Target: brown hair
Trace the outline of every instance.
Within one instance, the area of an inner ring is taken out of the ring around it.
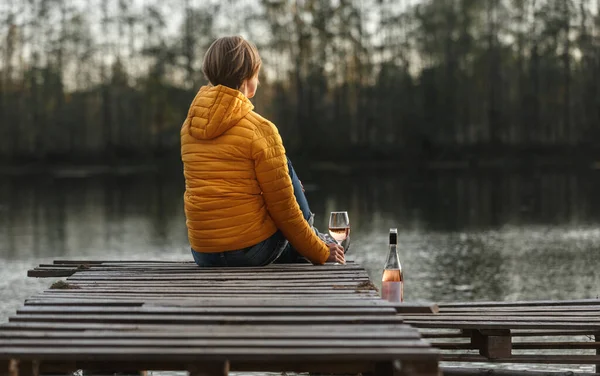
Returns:
[[[222,85],[238,90],[244,81],[253,77],[259,72],[262,62],[255,45],[240,36],[221,37],[213,42],[205,54],[202,67],[204,74],[213,86]]]

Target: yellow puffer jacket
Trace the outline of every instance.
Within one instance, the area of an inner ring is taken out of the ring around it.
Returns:
[[[254,112],[252,103],[239,91],[220,85],[202,87],[193,101],[181,130],[181,150],[186,186],[184,199],[189,241],[194,251],[207,253],[237,250],[254,245],[270,237],[279,229],[296,250],[315,264],[323,264],[329,256],[329,249],[316,235],[304,218],[294,196],[292,183],[288,173],[287,160],[281,138],[275,125]]]

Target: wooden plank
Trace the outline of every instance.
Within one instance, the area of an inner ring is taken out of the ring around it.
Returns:
[[[440,308],[442,311],[446,308],[469,307],[471,308],[476,307],[510,307],[519,306],[523,307],[528,306],[559,306],[582,305],[600,305],[600,299],[580,299],[578,300],[561,300],[563,301],[553,300],[527,301],[501,302],[461,302],[439,303]]]
[[[132,289],[140,289],[144,290],[151,289],[169,289],[194,290],[201,289],[205,290],[212,289],[260,289],[272,291],[273,290],[299,290],[310,289],[314,290],[318,289],[331,290],[355,290],[364,286],[367,281],[363,281],[308,282],[290,281],[266,281],[244,282],[239,283],[233,282],[215,282],[207,281],[199,283],[197,282],[171,282],[173,283],[165,282],[159,283],[155,282],[141,283],[125,283],[121,284],[113,283],[101,283],[87,282],[87,283],[68,281],[69,285],[82,289],[90,290],[105,289],[117,289],[121,288]]]
[[[586,336],[594,333],[596,329],[582,330],[559,330],[537,329],[532,329],[528,330],[511,330],[512,336],[515,337],[524,337],[547,336]]]
[[[563,341],[553,341],[551,342],[513,342],[512,347],[517,350],[538,350],[571,349],[600,349],[600,343],[594,342],[585,342]]]
[[[35,277],[39,278],[52,277],[68,277],[75,274],[79,275],[94,276],[110,275],[120,276],[148,274],[153,274],[162,276],[172,274],[175,272],[182,275],[197,275],[201,274],[208,275],[209,273],[218,274],[213,271],[204,271],[199,268],[181,268],[177,269],[173,268],[165,269],[131,268],[126,269],[122,268],[107,267],[105,268],[94,268],[87,270],[68,268],[54,268],[32,269],[27,272],[28,277]],[[323,273],[331,273],[339,270],[329,269],[317,271],[298,269],[291,269],[287,268],[276,271],[279,274],[288,273],[306,273],[316,275],[320,275]],[[366,277],[365,272],[355,268],[357,277]],[[239,271],[238,274],[251,273],[258,273],[254,270],[252,271]],[[347,275],[350,270],[346,269],[341,274]],[[233,273],[236,271],[228,270],[222,273]],[[259,273],[268,273],[264,270]]]
[[[437,314],[439,311],[437,304],[428,302],[424,303],[418,303],[405,302],[401,303],[389,303],[395,308],[397,313],[406,314],[413,314],[417,313],[422,314]]]
[[[150,295],[171,294],[185,295],[186,294],[204,294],[208,295],[223,294],[240,295],[244,294],[259,295],[274,295],[278,294],[309,295],[327,296],[328,294],[345,295],[358,295],[377,296],[377,292],[370,290],[346,289],[322,288],[318,289],[302,288],[271,288],[263,290],[247,287],[233,288],[221,288],[217,287],[209,289],[191,287],[187,288],[163,288],[159,289],[126,287],[110,289],[101,287],[99,288],[93,288],[77,289],[77,294],[99,293],[120,295],[125,294]],[[50,289],[43,292],[49,294],[62,294],[66,291],[73,292],[73,289]]]
[[[116,307],[112,306],[90,307],[86,306],[80,307],[75,307],[53,306],[25,306],[17,310],[17,314],[82,314],[168,314],[223,315],[298,315],[302,314],[321,315],[395,315],[395,308],[377,307],[352,307],[348,308],[340,307],[336,308],[330,307],[264,307],[260,306],[256,307],[243,306],[231,307],[187,307],[155,306],[147,305],[140,307]]]
[[[55,278],[63,277],[67,277],[71,276],[76,273],[76,270],[29,270],[27,271],[27,275],[28,277],[37,278],[50,278],[57,277]]]
[[[63,306],[67,307],[86,306],[101,306],[140,307],[145,304],[143,300],[135,301],[108,299],[64,299],[66,300],[58,299],[26,299],[24,303],[27,306]]]
[[[480,312],[458,313],[450,313],[444,312],[440,313],[440,316],[447,317],[463,317],[467,318],[472,317],[493,317],[497,316],[508,317],[519,317],[523,316],[528,317],[542,317],[546,316],[557,317],[596,317],[600,316],[600,309],[588,310],[590,311],[582,310],[548,311],[540,311],[534,312],[526,311],[502,312],[497,311],[491,312]]]
[[[587,373],[568,371],[537,371],[532,369],[527,370],[504,369],[473,367],[442,367],[441,371],[444,376],[523,376],[598,376],[594,373]]]
[[[586,315],[556,316],[528,316],[522,315],[517,317],[511,316],[476,316],[454,315],[446,315],[440,314],[438,315],[404,315],[405,319],[413,322],[426,321],[430,322],[431,321],[443,322],[448,321],[463,321],[467,322],[472,321],[482,321],[499,322],[514,321],[517,319],[521,322],[529,322],[533,321],[542,322],[560,322],[564,321],[575,322],[581,322],[600,323],[600,315],[594,315],[590,316]]]
[[[347,330],[336,330],[326,331],[326,327],[318,331],[310,328],[296,327],[285,327],[278,329],[250,328],[231,327],[224,329],[206,327],[201,330],[186,331],[182,330],[170,331],[141,330],[124,330],[116,331],[97,329],[76,331],[72,330],[59,331],[55,330],[51,331],[46,330],[42,331],[27,330],[9,331],[0,331],[0,340],[11,339],[109,339],[117,340],[126,339],[149,339],[153,340],[166,339],[280,339],[312,339],[317,340],[348,339],[365,340],[372,339],[375,334],[378,339],[395,340],[418,340],[422,337],[415,331],[411,331],[409,327],[389,330],[381,330],[384,328],[375,328],[368,331],[364,330],[351,330],[350,326]]]
[[[426,332],[420,331],[421,336],[424,338],[432,339],[441,338],[447,339],[454,338],[470,338],[470,334],[465,333],[460,331],[452,333],[448,333],[444,332],[440,333],[430,332]]]
[[[135,275],[106,275],[92,276],[88,274],[81,274],[68,278],[68,281],[77,282],[103,282],[107,283],[136,282],[161,282],[176,281],[180,282],[191,281],[271,281],[308,281],[312,282],[329,281],[357,281],[361,282],[370,279],[363,274],[349,273],[329,273],[322,275],[318,275],[310,274],[304,275],[289,273],[278,273],[280,274],[258,275],[254,274],[250,275],[227,275],[215,276],[200,274],[190,274],[182,275],[178,274],[158,275],[139,274]]]
[[[313,273],[307,273],[303,271],[288,272],[258,273],[210,273],[163,271],[154,272],[144,271],[123,271],[121,272],[94,272],[78,273],[68,278],[70,280],[79,280],[83,281],[87,280],[110,281],[108,280],[123,281],[166,280],[170,277],[180,280],[204,280],[208,279],[221,280],[263,280],[276,279],[273,277],[279,277],[283,280],[313,279],[324,280],[347,279],[368,279],[366,272],[341,272]]]
[[[180,260],[176,261],[168,260],[79,260],[67,259],[63,260],[59,259],[55,259],[51,265],[72,264],[88,264],[92,265],[105,264],[149,264],[153,265],[160,264],[186,264],[195,265],[195,262],[192,260]],[[347,260],[345,266],[350,265],[358,265],[352,260]],[[295,265],[293,264],[273,264],[278,266],[285,267],[285,265]],[[271,268],[274,265],[270,265]]]
[[[79,289],[75,290],[69,289],[44,290],[45,294],[60,294],[66,296],[76,290],[78,295],[103,296],[109,295],[118,296],[125,296],[131,298],[141,298],[145,299],[150,296],[167,298],[172,297],[180,297],[184,298],[197,297],[221,297],[229,295],[235,295],[247,297],[273,297],[277,296],[295,299],[299,297],[307,298],[312,297],[317,298],[342,299],[346,299],[351,296],[372,298],[380,296],[376,292],[372,291],[356,290],[337,290],[333,289],[329,290],[274,290],[264,291],[248,289],[244,290],[224,289],[198,290],[188,289],[184,291],[176,289],[170,290],[141,290],[136,292],[135,289],[121,290],[103,290]]]
[[[163,332],[167,330],[181,336],[180,332],[187,332],[197,334],[232,333],[237,334],[249,332],[253,334],[259,333],[271,333],[279,334],[283,333],[308,334],[315,332],[320,333],[383,333],[387,332],[410,333],[418,333],[415,329],[407,325],[399,323],[393,324],[365,324],[357,325],[315,324],[311,325],[279,324],[271,324],[261,325],[259,332],[255,325],[226,324],[217,326],[209,324],[185,324],[174,322],[167,327],[157,324],[134,324],[112,323],[83,323],[61,322],[9,322],[0,326],[0,331],[4,332],[15,331],[90,331],[94,330],[107,331],[140,332]]]
[[[600,327],[600,323],[578,322],[563,321],[561,322],[549,322],[529,321],[525,322],[519,321],[492,322],[488,321],[437,321],[405,320],[406,323],[419,328],[437,328],[460,329],[520,329],[548,329],[593,330],[597,331]]]
[[[326,300],[304,299],[286,299],[264,298],[247,299],[234,297],[230,299],[222,298],[208,298],[185,300],[176,298],[168,300],[152,299],[141,299],[135,300],[103,298],[92,298],[86,297],[63,299],[59,296],[55,296],[47,298],[26,299],[25,306],[61,306],[68,307],[91,306],[141,307],[142,306],[197,307],[303,307],[309,308],[313,307],[328,308],[376,307],[382,307],[396,309],[393,305],[380,299],[330,299]]]
[[[479,350],[479,346],[475,345],[470,342],[430,342],[432,346],[441,350]]]
[[[156,264],[194,264],[194,261],[190,260],[175,261],[163,260],[69,260],[64,260],[58,259],[53,261],[53,265],[70,264],[74,264],[78,265],[81,264],[87,264],[94,265],[106,263],[121,264],[137,263]]]
[[[467,354],[443,354],[442,359],[444,361],[461,362],[479,362],[502,363],[511,363],[552,364],[595,364],[596,362],[600,362],[600,357],[596,355],[562,355],[556,354],[540,355],[513,355],[507,358],[501,358],[489,359],[481,355]]]
[[[193,339],[187,338],[165,339],[160,338],[142,339],[136,338],[132,339],[124,338],[116,340],[112,338],[106,339],[102,338],[84,339],[79,338],[67,339],[23,339],[1,338],[0,347],[12,346],[17,347],[76,347],[91,347],[126,348],[132,347],[137,348],[168,348],[173,349],[190,347],[199,348],[240,348],[244,349],[250,347],[254,349],[263,348],[289,348],[293,349],[314,348],[360,349],[393,348],[430,348],[429,344],[423,340],[417,339],[407,340],[389,339],[355,339],[351,340],[343,339],[300,339],[296,338],[286,339],[211,339]]]
[[[48,347],[28,347],[0,346],[0,359],[9,359],[15,356],[53,361],[85,360],[104,361],[134,361],[138,362],[149,361],[164,361],[185,363],[211,361],[218,359],[229,359],[232,363],[238,361],[259,362],[282,361],[302,361],[313,362],[329,361],[333,362],[342,361],[380,361],[402,359],[430,361],[439,357],[439,351],[431,348],[402,348],[398,347],[376,348],[304,348],[300,349],[271,347],[231,348],[160,348],[144,347],[140,348],[128,347],[119,348],[101,347],[88,347],[82,348],[77,346],[56,348]]]
[[[311,324],[325,323],[336,324],[353,324],[374,323],[385,324],[402,323],[402,318],[397,316],[351,315],[338,317],[334,316],[320,316],[316,317],[306,316],[281,316],[275,315],[253,316],[200,315],[168,314],[163,315],[149,314],[121,314],[99,315],[66,314],[60,315],[23,314],[9,317],[9,322],[68,322],[91,323],[158,323],[169,325],[175,322],[188,324],[199,323],[219,325],[231,323],[258,324]]]
[[[175,300],[180,301],[187,300],[200,299],[207,300],[222,299],[224,295],[210,292],[204,294],[194,293],[176,294],[136,294],[132,293],[122,294],[118,294],[98,293],[90,291],[83,294],[73,293],[80,290],[51,290],[52,292],[34,296],[35,299],[48,299],[52,298],[59,299],[80,299],[84,300],[105,299],[122,300],[124,301],[141,300],[145,302],[154,301],[163,301]],[[367,300],[372,300],[378,298],[378,294],[371,294],[367,295],[361,294],[306,294],[302,295],[286,294],[257,294],[247,293],[236,297],[239,299],[269,299],[292,300],[328,300],[332,301],[337,300],[345,301],[352,300],[360,301]]]
[[[559,305],[557,306],[520,306],[498,307],[481,307],[445,308],[441,309],[440,312],[444,314],[459,314],[457,313],[466,314],[491,313],[495,312],[499,314],[517,314],[521,312],[562,312],[581,311],[596,312],[600,311],[600,305],[565,305],[563,306]]]
[[[516,350],[597,350],[600,346],[594,342],[567,342],[516,342],[512,344],[512,348]],[[462,342],[432,342],[432,345],[437,348],[447,350],[454,349],[452,350],[461,349],[477,349],[477,346],[470,343]]]
[[[95,265],[82,264],[77,266],[51,265],[44,267],[37,267],[31,270],[59,271],[62,270],[74,270],[83,274],[103,272],[122,272],[141,271],[158,273],[165,272],[186,272],[202,274],[211,273],[219,274],[224,273],[269,273],[272,271],[280,273],[286,272],[290,273],[297,272],[310,273],[347,272],[352,271],[362,273],[366,272],[363,267],[355,265],[345,265],[327,264],[320,266],[316,266],[309,264],[278,264],[270,266],[260,267],[243,267],[203,268],[193,265],[159,265],[155,266],[137,265],[109,265],[105,264]]]

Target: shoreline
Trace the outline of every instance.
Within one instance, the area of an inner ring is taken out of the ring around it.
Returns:
[[[536,171],[545,170],[552,171],[587,172],[591,173],[600,172],[600,157],[586,159],[574,158],[570,159],[566,158],[559,160],[533,156],[527,159],[511,158],[481,159],[447,159],[417,160],[407,157],[400,160],[377,160],[373,159],[357,160],[342,160],[328,159],[310,160],[300,157],[293,157],[294,164],[302,168],[318,172],[325,172],[343,175],[354,173],[395,171],[399,170],[408,173],[420,173],[442,171],[469,172],[486,171]],[[124,175],[178,173],[182,173],[182,166],[180,160],[153,160],[145,161],[124,160],[110,163],[88,162],[30,162],[0,163],[0,176],[50,175],[61,178],[81,178],[104,175]]]

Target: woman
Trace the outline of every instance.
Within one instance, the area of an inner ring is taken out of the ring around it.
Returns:
[[[256,94],[261,60],[255,46],[240,37],[221,37],[211,45],[204,58],[203,71],[210,84],[201,88],[193,101],[181,130],[181,150],[186,186],[184,199],[189,241],[195,261],[199,266],[212,267],[262,266],[275,262],[304,262],[308,260],[314,264],[322,264],[327,261],[345,263],[343,248],[333,242],[325,243],[312,226],[312,215],[298,178],[286,154],[276,126],[255,112],[249,99]]]

